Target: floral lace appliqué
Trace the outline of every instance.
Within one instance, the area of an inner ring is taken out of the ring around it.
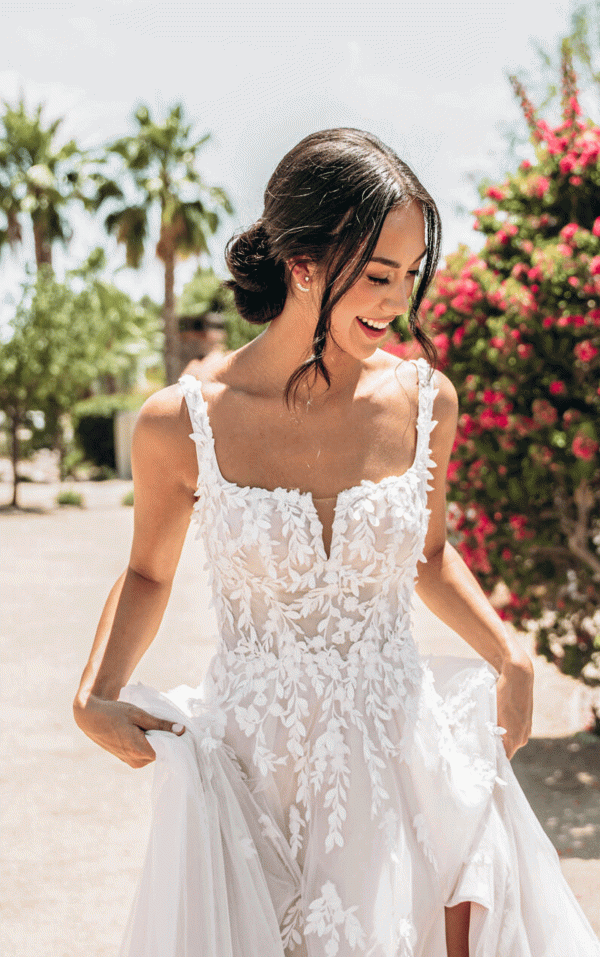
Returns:
[[[344,909],[334,883],[328,880],[321,888],[321,896],[310,903],[305,925],[305,935],[315,933],[320,937],[327,937],[327,942],[325,948],[326,957],[334,957],[338,954],[340,941],[340,933],[343,933],[348,944],[354,949],[365,946],[365,935],[360,923],[355,915],[357,905]]]

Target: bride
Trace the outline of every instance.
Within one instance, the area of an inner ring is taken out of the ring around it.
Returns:
[[[229,243],[226,256],[239,314],[251,322],[269,323],[261,335],[223,360],[203,386],[190,376],[152,395],[140,412],[132,446],[136,521],[129,563],[108,597],[74,704],[75,720],[89,737],[135,769],[156,760],[154,820],[149,852],[122,951],[132,957],[257,957],[368,954],[374,957],[583,957],[600,954],[594,935],[562,876],[558,860],[514,778],[509,761],[531,731],[533,670],[528,658],[446,536],[445,480],[457,423],[457,395],[450,378],[435,369],[435,348],[419,324],[418,309],[438,263],[441,224],[435,203],[406,164],[374,136],[349,128],[310,134],[283,158],[268,183],[262,219]],[[191,515],[198,522],[211,571],[220,635],[203,687],[162,694],[128,681],[161,623]],[[478,659],[420,659],[410,629],[410,600],[414,589],[429,608],[473,647]],[[425,357],[408,363],[381,350],[393,318],[406,313]]]

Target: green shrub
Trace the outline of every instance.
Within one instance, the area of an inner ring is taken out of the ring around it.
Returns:
[[[138,410],[143,402],[143,397],[138,395],[113,394],[95,396],[77,403],[73,410],[74,435],[86,459],[101,468],[116,469],[114,438],[114,418],[117,412]],[[112,474],[103,474],[101,478],[112,477]]]
[[[84,507],[84,500],[81,494],[71,489],[63,489],[58,494],[55,501],[58,506],[76,506],[82,508]]]

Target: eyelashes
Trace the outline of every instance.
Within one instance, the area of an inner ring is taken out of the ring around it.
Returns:
[[[372,283],[376,285],[390,285],[390,280],[386,278],[382,278],[371,276],[367,276],[368,280]],[[415,278],[420,275],[420,270],[413,270],[408,272],[407,276],[408,275]]]

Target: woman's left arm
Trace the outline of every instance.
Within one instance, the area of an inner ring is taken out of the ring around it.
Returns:
[[[493,666],[500,675],[497,685],[498,723],[505,728],[504,745],[509,759],[521,747],[527,743],[531,730],[533,703],[533,666],[528,656],[511,634],[490,603],[478,582],[454,547],[446,539],[446,476],[457,427],[458,401],[455,388],[446,376],[437,371],[435,375],[439,391],[434,402],[433,417],[437,422],[431,434],[431,456],[436,465],[431,467],[433,489],[428,493],[429,523],[423,551],[426,561],[418,564],[417,594],[437,617],[456,632],[479,654]]]

